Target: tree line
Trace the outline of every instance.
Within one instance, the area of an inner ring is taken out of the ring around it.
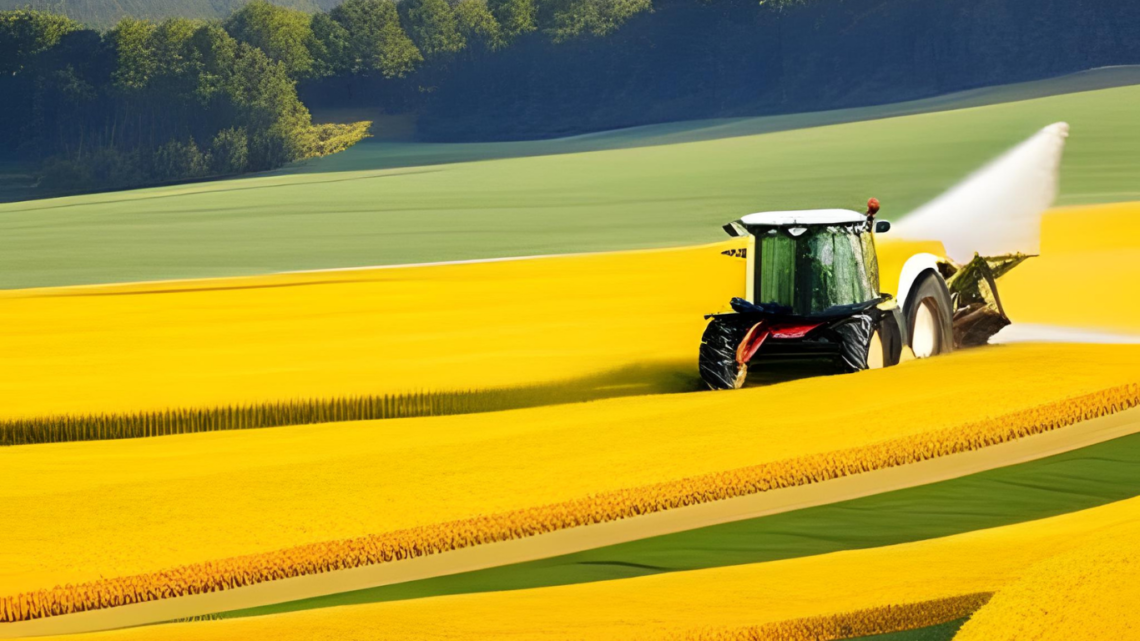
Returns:
[[[1140,62],[1140,3],[1106,3],[1094,7],[1079,0],[961,0],[931,3],[927,0],[386,0],[351,0],[311,13],[253,0],[221,21],[123,19],[106,32],[92,31],[62,16],[26,11],[0,11],[0,153],[15,151],[41,165],[42,183],[86,190],[271,169],[289,161],[343,149],[366,135],[366,124],[313,126],[308,107],[359,107],[415,114],[418,138],[443,141],[535,138],[674,120],[825,109],[898,101],[973,87],[1040,78],[1098,66]]]
[[[291,161],[342,150],[366,136],[369,123],[313,126],[308,110],[298,97],[297,84],[339,77],[374,78],[379,82],[413,77],[428,84],[461,57],[500,51],[527,34],[539,33],[555,44],[584,35],[607,36],[633,15],[651,8],[650,0],[407,0],[348,0],[325,12],[311,13],[253,0],[220,22],[172,18],[156,22],[125,17],[107,31],[94,31],[62,15],[29,10],[0,11],[0,150],[39,164],[42,187],[58,190],[106,189],[267,170]],[[431,86],[417,85],[417,92],[431,92]]]
[[[759,3],[755,0],[654,0],[652,10],[637,14],[604,38],[575,38],[556,44],[538,34],[521,37],[508,48],[490,55],[460,56],[429,83],[432,89],[414,104],[418,140],[453,142],[543,138],[680,120],[794,113],[899,102],[982,87],[1042,79],[1099,67],[1140,63],[1140,2],[1092,2],[1077,0],[818,0]],[[362,95],[375,102],[389,95],[359,84],[335,97],[342,103]],[[302,86],[302,95],[313,104],[337,87],[338,79],[325,79],[319,88]]]

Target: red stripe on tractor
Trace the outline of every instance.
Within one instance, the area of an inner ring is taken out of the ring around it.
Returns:
[[[736,360],[739,365],[747,364],[768,338],[783,339],[792,339],[801,338],[814,329],[822,325],[824,323],[786,325],[776,324],[769,325],[764,321],[760,321],[750,329],[738,347],[736,353]]]

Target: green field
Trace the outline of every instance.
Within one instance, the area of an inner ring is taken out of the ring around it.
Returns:
[[[1072,136],[1064,165],[1062,204],[1140,200],[1140,127],[1135,116],[1140,100],[1139,85],[1006,102],[1002,101],[1136,80],[1133,68],[1047,82],[994,89],[905,105],[819,114],[663,125],[553,141],[464,145],[363,144],[342,154],[270,174],[213,182],[5,204],[0,205],[0,288],[8,288],[246,274],[280,271],[669,246],[718,240],[722,223],[752,211],[784,208],[857,207],[874,195],[884,203],[884,217],[896,218],[948,187],[989,158],[1058,119],[1072,123]],[[1001,104],[890,117],[898,113],[947,109],[991,100]]]

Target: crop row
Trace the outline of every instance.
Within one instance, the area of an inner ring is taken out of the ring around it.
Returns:
[[[914,603],[889,605],[836,614],[811,617],[747,627],[698,630],[676,636],[670,641],[836,641],[917,629],[949,622],[969,616],[987,603],[994,593],[983,592]]]
[[[1129,384],[997,417],[851,448],[594,495],[570,501],[348,539],[316,543],[274,551],[178,567],[142,575],[108,578],[76,585],[64,585],[0,598],[0,621],[19,621],[200,593],[220,591],[275,580],[413,558],[486,543],[516,539],[577,526],[612,521],[665,510],[822,481],[968,451],[1067,426],[1086,420],[1140,406],[1140,384]]]
[[[496,411],[583,400],[600,396],[575,389],[563,389],[553,385],[483,390],[427,392],[325,399],[307,399],[201,409],[173,409],[149,412],[50,416],[0,421],[0,446],[149,437],[226,430],[249,429],[334,422],[434,416]]]

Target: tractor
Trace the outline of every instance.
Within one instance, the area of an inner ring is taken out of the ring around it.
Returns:
[[[750,365],[760,361],[809,358],[827,360],[845,372],[888,367],[911,358],[927,358],[963,347],[983,344],[1009,322],[997,292],[996,279],[1028,257],[1020,253],[986,257],[976,255],[963,266],[942,255],[914,250],[924,247],[902,243],[889,253],[890,264],[883,267],[898,279],[898,287],[885,291],[880,282],[880,255],[876,247],[876,236],[889,232],[891,223],[874,219],[880,204],[871,198],[866,214],[844,209],[752,213],[723,227],[728,234],[744,241],[743,246],[723,253],[746,261],[746,296],[731,300],[732,312],[711,314],[700,345],[699,366],[702,379],[712,390],[742,388]]]

